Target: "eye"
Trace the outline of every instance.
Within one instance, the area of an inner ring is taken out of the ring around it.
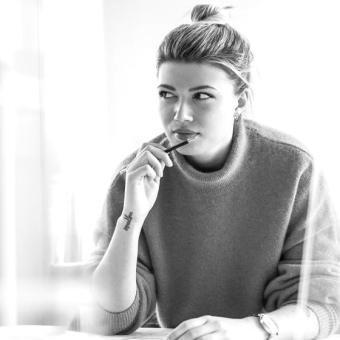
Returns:
[[[212,96],[214,95],[212,95],[208,93],[202,92],[198,92],[193,95],[193,97],[194,99],[202,101],[210,99],[215,97]]]
[[[175,95],[170,92],[162,90],[162,91],[159,92],[159,96],[162,98],[166,99],[170,99],[175,97]]]

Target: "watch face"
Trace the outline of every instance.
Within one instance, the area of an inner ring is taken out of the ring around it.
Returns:
[[[278,336],[279,332],[278,326],[277,325],[272,318],[265,314],[259,314],[259,319],[261,324],[268,334],[272,336],[273,335]]]

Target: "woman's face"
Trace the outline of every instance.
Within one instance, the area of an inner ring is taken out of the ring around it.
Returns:
[[[223,165],[232,139],[234,119],[234,112],[238,105],[238,96],[234,94],[233,82],[222,69],[206,63],[165,62],[160,66],[158,75],[159,109],[162,122],[167,136],[172,145],[176,144],[188,138],[194,138],[190,143],[176,150],[187,157],[189,162],[198,168],[210,170],[217,169]]]

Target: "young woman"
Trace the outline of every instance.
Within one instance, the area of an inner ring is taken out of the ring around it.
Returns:
[[[330,203],[322,179],[318,180],[316,204],[313,209],[314,245],[311,261],[310,291],[305,308],[296,313],[300,273],[303,268],[303,249],[306,237],[310,189],[313,182],[313,158],[296,140],[282,133],[243,118],[241,113],[247,109],[249,98],[252,55],[248,42],[234,29],[224,21],[218,8],[200,4],[192,9],[192,23],[179,26],[166,36],[158,51],[159,112],[165,133],[153,139],[125,160],[115,176],[108,195],[104,218],[98,230],[98,247],[94,254],[95,270],[93,276],[93,284],[97,307],[93,318],[94,330],[106,334],[129,333],[141,326],[153,315],[157,303],[157,316],[162,327],[174,328],[168,338],[172,340],[214,339],[291,339],[297,327],[303,331],[305,339],[324,338],[335,331],[339,323],[339,250],[336,245],[336,222],[330,211]],[[165,149],[186,140],[190,143],[170,152]]]

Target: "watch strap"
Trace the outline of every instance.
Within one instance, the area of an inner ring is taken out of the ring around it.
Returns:
[[[267,314],[259,313],[261,314],[257,314],[257,316],[259,320],[259,322],[263,329],[267,332],[268,336],[267,340],[273,339],[275,337],[279,335],[279,328],[275,321]]]

